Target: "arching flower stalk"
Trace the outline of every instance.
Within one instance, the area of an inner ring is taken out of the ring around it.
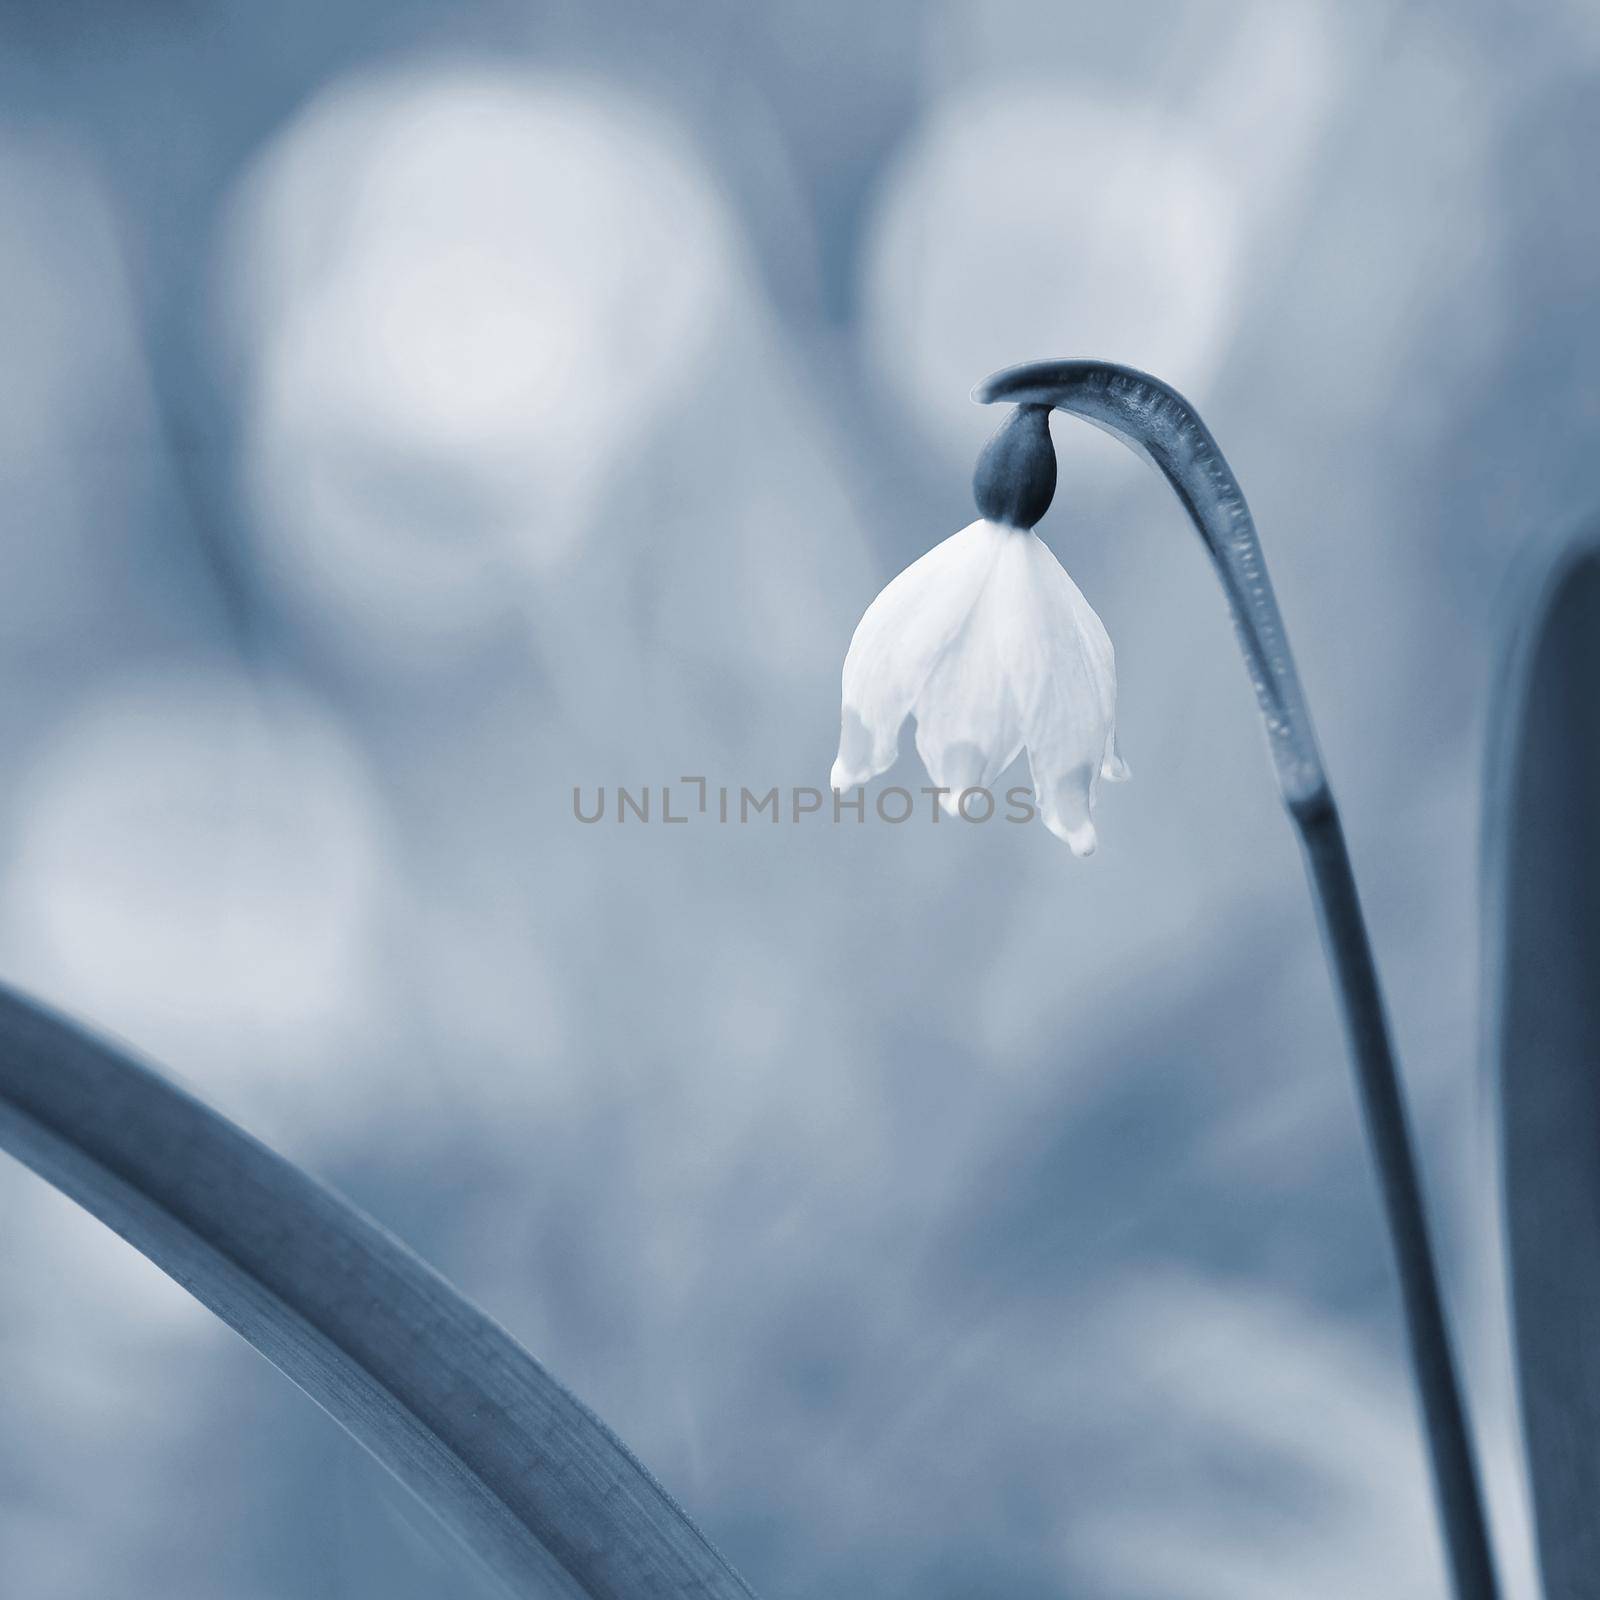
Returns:
[[[938,785],[990,783],[1026,746],[1046,823],[1081,854],[1094,847],[1091,811],[1098,776],[1122,775],[1114,744],[1114,668],[1110,643],[1092,610],[1030,530],[1050,504],[1057,471],[1046,420],[1052,408],[1074,414],[1112,434],[1160,470],[1187,511],[1222,583],[1262,713],[1282,798],[1300,838],[1363,1105],[1365,1123],[1385,1205],[1449,1562],[1458,1600],[1495,1600],[1497,1588],[1481,1495],[1383,998],[1347,849],[1249,509],[1225,457],[1191,405],[1161,381],[1113,363],[1066,361],[1027,364],[993,375],[973,393],[981,404],[1007,400],[1017,407],[980,457],[974,488],[984,520],[946,541],[888,585],[858,627],[845,667],[841,747],[832,778],[836,788],[862,781],[892,764],[903,720],[916,712],[919,751]]]

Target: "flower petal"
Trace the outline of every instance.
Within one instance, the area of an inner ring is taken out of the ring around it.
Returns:
[[[840,790],[863,783],[892,765],[897,756],[900,729],[938,660],[962,629],[986,585],[1008,532],[980,519],[946,539],[893,579],[872,603],[855,631],[844,665],[842,681],[841,743],[829,781]]]
[[[1092,814],[1099,778],[1127,775],[1114,743],[1116,682],[1113,648],[1102,622],[1047,546],[1031,532],[996,574],[995,588],[1006,592],[1005,607],[1017,620],[1000,637],[1009,686],[1016,702],[1041,814],[1048,828],[1080,855],[1092,853],[1096,843]]]
[[[1026,534],[1005,528],[1001,547],[990,576],[961,628],[935,662],[915,702],[917,749],[935,785],[947,790],[940,803],[954,815],[962,793],[972,787],[990,787],[1022,750],[1023,735],[1018,702],[1008,680],[1006,639],[1017,627],[1027,625],[1027,618],[1017,613],[1020,585],[1004,578],[1022,557]]]
[[[1029,758],[1034,790],[1042,819],[1048,829],[1078,856],[1086,857],[1096,852],[1098,840],[1092,817],[1096,785],[1094,769],[1083,765],[1058,774],[1040,762],[1030,750]]]

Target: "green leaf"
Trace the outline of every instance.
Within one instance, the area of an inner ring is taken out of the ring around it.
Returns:
[[[400,1243],[326,1187],[148,1068],[24,998],[0,989],[0,1143],[139,1249],[250,1342],[416,1494],[516,1594],[618,1600],[751,1600],[747,1587],[618,1439],[508,1335]]]
[[[1600,547],[1590,540],[1569,548],[1543,582],[1518,634],[1490,731],[1491,796],[1487,835],[1490,934],[1498,964],[1497,1014],[1491,1032],[1500,1101],[1505,1220],[1520,1401],[1541,1568],[1549,1600],[1600,1598]]]

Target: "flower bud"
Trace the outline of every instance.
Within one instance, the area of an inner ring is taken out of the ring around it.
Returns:
[[[984,447],[974,472],[973,489],[979,513],[988,521],[1019,529],[1031,529],[1049,509],[1056,487],[1057,465],[1049,430],[1049,406],[1039,404],[1023,404],[1016,407]]]

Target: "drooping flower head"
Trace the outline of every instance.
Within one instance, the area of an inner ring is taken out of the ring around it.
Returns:
[[[980,519],[940,543],[895,578],[871,604],[855,632],[844,664],[840,746],[830,782],[839,791],[869,781],[894,763],[906,717],[915,715],[917,751],[952,815],[964,791],[991,786],[1025,748],[1037,805],[1046,826],[1082,857],[1097,846],[1092,814],[1099,781],[1128,775],[1115,747],[1115,669],[1112,645],[1098,616],[1047,546],[1031,531],[1053,499],[1057,471],[1045,405],[1016,407],[985,448],[973,478]]]

